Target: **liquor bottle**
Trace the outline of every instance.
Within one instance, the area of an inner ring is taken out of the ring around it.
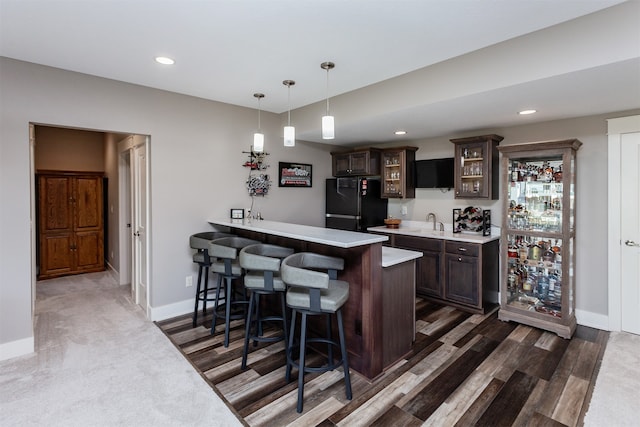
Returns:
[[[510,239],[507,252],[508,258],[518,258],[519,254],[518,253],[518,248],[514,239],[513,236]]]
[[[545,162],[544,169],[544,179],[546,182],[550,182],[553,180],[554,174],[553,168],[552,168],[548,162]]]
[[[520,241],[518,247],[518,252],[520,260],[520,261],[524,263],[527,259],[528,254],[528,250],[527,246],[522,237],[520,237]]]
[[[546,242],[544,250],[543,249],[542,259],[545,263],[546,264],[551,264],[555,261],[556,255],[556,254],[552,249],[551,241],[547,241],[549,242]]]
[[[539,299],[544,301],[548,299],[549,292],[550,286],[550,281],[547,268],[545,269],[543,274],[538,276],[537,289],[537,294]]]
[[[557,182],[561,182],[562,180],[562,164],[560,164],[554,173],[553,177],[553,181]]]

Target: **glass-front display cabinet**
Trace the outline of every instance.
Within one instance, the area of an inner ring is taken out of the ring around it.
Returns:
[[[495,147],[503,140],[502,136],[492,134],[465,138],[451,139],[450,141],[455,144],[454,167],[455,199],[486,199],[497,200],[499,179],[498,168],[498,152]]]
[[[502,146],[497,148],[502,154],[502,188],[504,209],[502,222],[501,251],[503,273],[501,277],[501,305],[498,316],[502,321],[514,321],[547,330],[567,339],[571,337],[576,328],[575,307],[575,236],[576,152],[582,144],[578,139],[563,140]]]
[[[415,173],[414,169],[415,161],[415,153],[418,147],[395,147],[382,150],[381,167],[383,178],[383,182],[381,192],[381,198],[415,198]]]

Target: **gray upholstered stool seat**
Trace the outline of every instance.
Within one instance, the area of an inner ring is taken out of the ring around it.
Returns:
[[[215,258],[210,269],[218,274],[218,285],[220,287],[223,279],[225,282],[225,331],[224,346],[228,347],[229,343],[230,325],[231,319],[245,318],[244,309],[242,314],[232,313],[232,307],[244,307],[248,304],[243,286],[242,291],[243,295],[240,299],[235,295],[233,284],[235,280],[242,278],[242,269],[239,263],[238,256],[239,252],[243,247],[259,243],[258,241],[240,237],[224,237],[210,242],[209,247],[209,255]],[[223,317],[218,313],[217,306],[213,313],[213,319],[211,329],[211,335],[215,334],[215,329],[217,322],[217,317]]]
[[[246,369],[250,340],[254,340],[254,346],[259,342],[274,342],[287,339],[288,327],[284,294],[286,286],[280,277],[280,268],[281,260],[293,253],[293,249],[269,244],[258,244],[244,247],[240,252],[239,259],[240,266],[245,270],[244,285],[251,293],[245,328],[245,337],[242,361],[241,365],[242,369]],[[260,296],[267,296],[269,295],[278,295],[280,300],[281,312],[280,316],[275,315],[267,316],[261,316]],[[265,336],[263,332],[263,322],[282,322],[283,335],[275,336]],[[252,332],[253,323],[255,323],[255,332]]]
[[[212,240],[224,237],[229,237],[234,235],[228,233],[214,231],[202,232],[191,235],[189,239],[191,249],[197,250],[193,254],[193,262],[199,265],[192,326],[196,327],[198,315],[198,307],[202,301],[203,316],[205,315],[208,301],[215,301],[216,307],[219,301],[219,286],[216,290],[216,294],[213,298],[208,295],[211,289],[208,286],[209,270],[214,260],[209,254],[209,244]]]
[[[341,308],[348,299],[349,295],[349,283],[337,279],[337,270],[344,270],[344,259],[311,253],[304,252],[291,255],[282,261],[281,274],[283,280],[287,286],[286,302],[288,307],[292,309],[291,325],[287,353],[286,379],[289,381],[292,367],[298,367],[298,393],[297,412],[302,412],[304,391],[304,373],[309,372],[321,372],[332,370],[341,365],[343,366],[346,392],[346,397],[350,400],[352,396],[347,352]],[[308,343],[322,343],[327,344],[327,364],[323,366],[305,366],[306,347]],[[307,338],[306,333],[307,315],[327,315],[326,330],[327,336]],[[331,317],[334,313],[336,315],[339,334],[339,345],[341,356],[341,360],[336,363],[333,357],[333,346],[337,347],[338,343],[333,340],[331,334]],[[299,347],[299,358],[296,364],[293,355],[293,350],[295,346],[295,326],[297,313],[301,313],[301,321]]]

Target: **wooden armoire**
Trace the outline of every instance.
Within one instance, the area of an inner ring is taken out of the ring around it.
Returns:
[[[38,214],[39,264],[38,280],[68,275],[100,271],[105,269],[104,254],[103,173],[43,171],[37,174],[38,188]]]

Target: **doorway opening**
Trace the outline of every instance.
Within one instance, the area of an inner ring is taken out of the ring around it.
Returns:
[[[31,210],[34,221],[34,231],[32,237],[32,288],[35,289],[35,282],[41,274],[43,265],[40,234],[41,230],[36,225],[36,210],[38,203],[38,172],[72,171],[104,176],[102,183],[104,197],[100,201],[103,219],[100,241],[100,263],[117,278],[119,284],[131,286],[133,300],[148,314],[149,289],[147,285],[149,268],[147,228],[149,223],[147,210],[149,193],[148,188],[148,136],[119,132],[81,129],[49,124],[30,124],[30,151],[32,175],[31,194]],[[51,245],[54,259],[68,257],[68,250],[72,257],[78,249],[75,239],[81,240],[84,235],[69,238],[70,245]],[[69,216],[77,223],[77,212],[70,211],[61,213]],[[68,188],[75,192],[76,183],[69,183]],[[71,263],[79,264],[79,255]],[[36,292],[32,292],[32,298],[35,303]],[[83,200],[91,197],[83,193]],[[142,232],[134,227],[143,226]],[[91,243],[97,245],[97,237]],[[59,276],[66,275],[61,269]],[[60,186],[67,189],[67,183]],[[84,272],[75,270],[72,274]],[[138,209],[143,206],[143,213]]]

